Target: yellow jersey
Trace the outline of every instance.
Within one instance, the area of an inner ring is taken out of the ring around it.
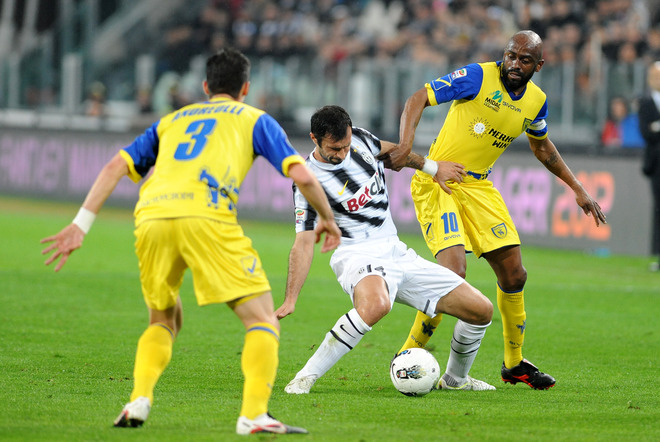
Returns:
[[[525,90],[518,96],[507,90],[500,77],[500,61],[487,63],[471,64],[426,84],[428,98],[431,105],[453,101],[443,126],[430,148],[428,158],[438,161],[451,161],[463,164],[470,175],[479,179],[485,178],[495,162],[515,138],[524,132],[530,137],[541,139],[547,137],[547,103],[545,93],[531,81],[527,85]]]
[[[283,129],[273,118],[263,111],[241,102],[226,98],[216,98],[209,101],[190,105],[167,115],[150,127],[130,145],[119,151],[129,165],[129,177],[137,182],[147,175],[153,166],[153,172],[141,187],[139,200],[135,208],[136,226],[146,220],[159,218],[204,217],[226,222],[236,223],[240,186],[258,154],[264,157],[283,175],[288,176],[289,166],[294,163],[304,164],[304,160],[291,145]]]

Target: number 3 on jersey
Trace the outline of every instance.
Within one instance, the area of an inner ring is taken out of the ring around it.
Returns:
[[[199,155],[205,146],[208,140],[208,137],[214,129],[217,121],[212,119],[192,121],[184,133],[189,134],[192,141],[192,143],[188,142],[180,143],[177,148],[173,157],[177,160],[189,160],[193,159]]]

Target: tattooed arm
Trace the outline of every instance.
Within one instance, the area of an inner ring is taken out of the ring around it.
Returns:
[[[603,223],[607,223],[606,218],[597,202],[588,193],[566,164],[562,158],[553,142],[547,137],[539,139],[528,137],[531,149],[535,156],[546,168],[570,187],[574,192],[576,196],[576,202],[581,207],[585,214],[593,216],[595,222],[597,226]]]

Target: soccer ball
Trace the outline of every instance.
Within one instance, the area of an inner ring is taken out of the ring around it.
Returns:
[[[412,348],[403,351],[392,359],[390,367],[390,376],[393,384],[398,391],[407,396],[422,396],[428,393],[436,387],[440,377],[440,370],[438,362],[432,354],[426,350],[421,348]]]

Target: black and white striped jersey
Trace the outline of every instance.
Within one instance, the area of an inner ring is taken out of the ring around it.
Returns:
[[[388,191],[385,184],[383,163],[375,159],[381,149],[380,140],[364,129],[353,127],[352,132],[351,148],[344,161],[336,165],[317,161],[311,153],[306,162],[322,185],[335,215],[335,220],[342,233],[342,245],[349,245],[368,239],[396,236],[397,232],[390,212]],[[317,214],[294,184],[294,199],[296,226],[296,232],[313,230],[316,224]]]

